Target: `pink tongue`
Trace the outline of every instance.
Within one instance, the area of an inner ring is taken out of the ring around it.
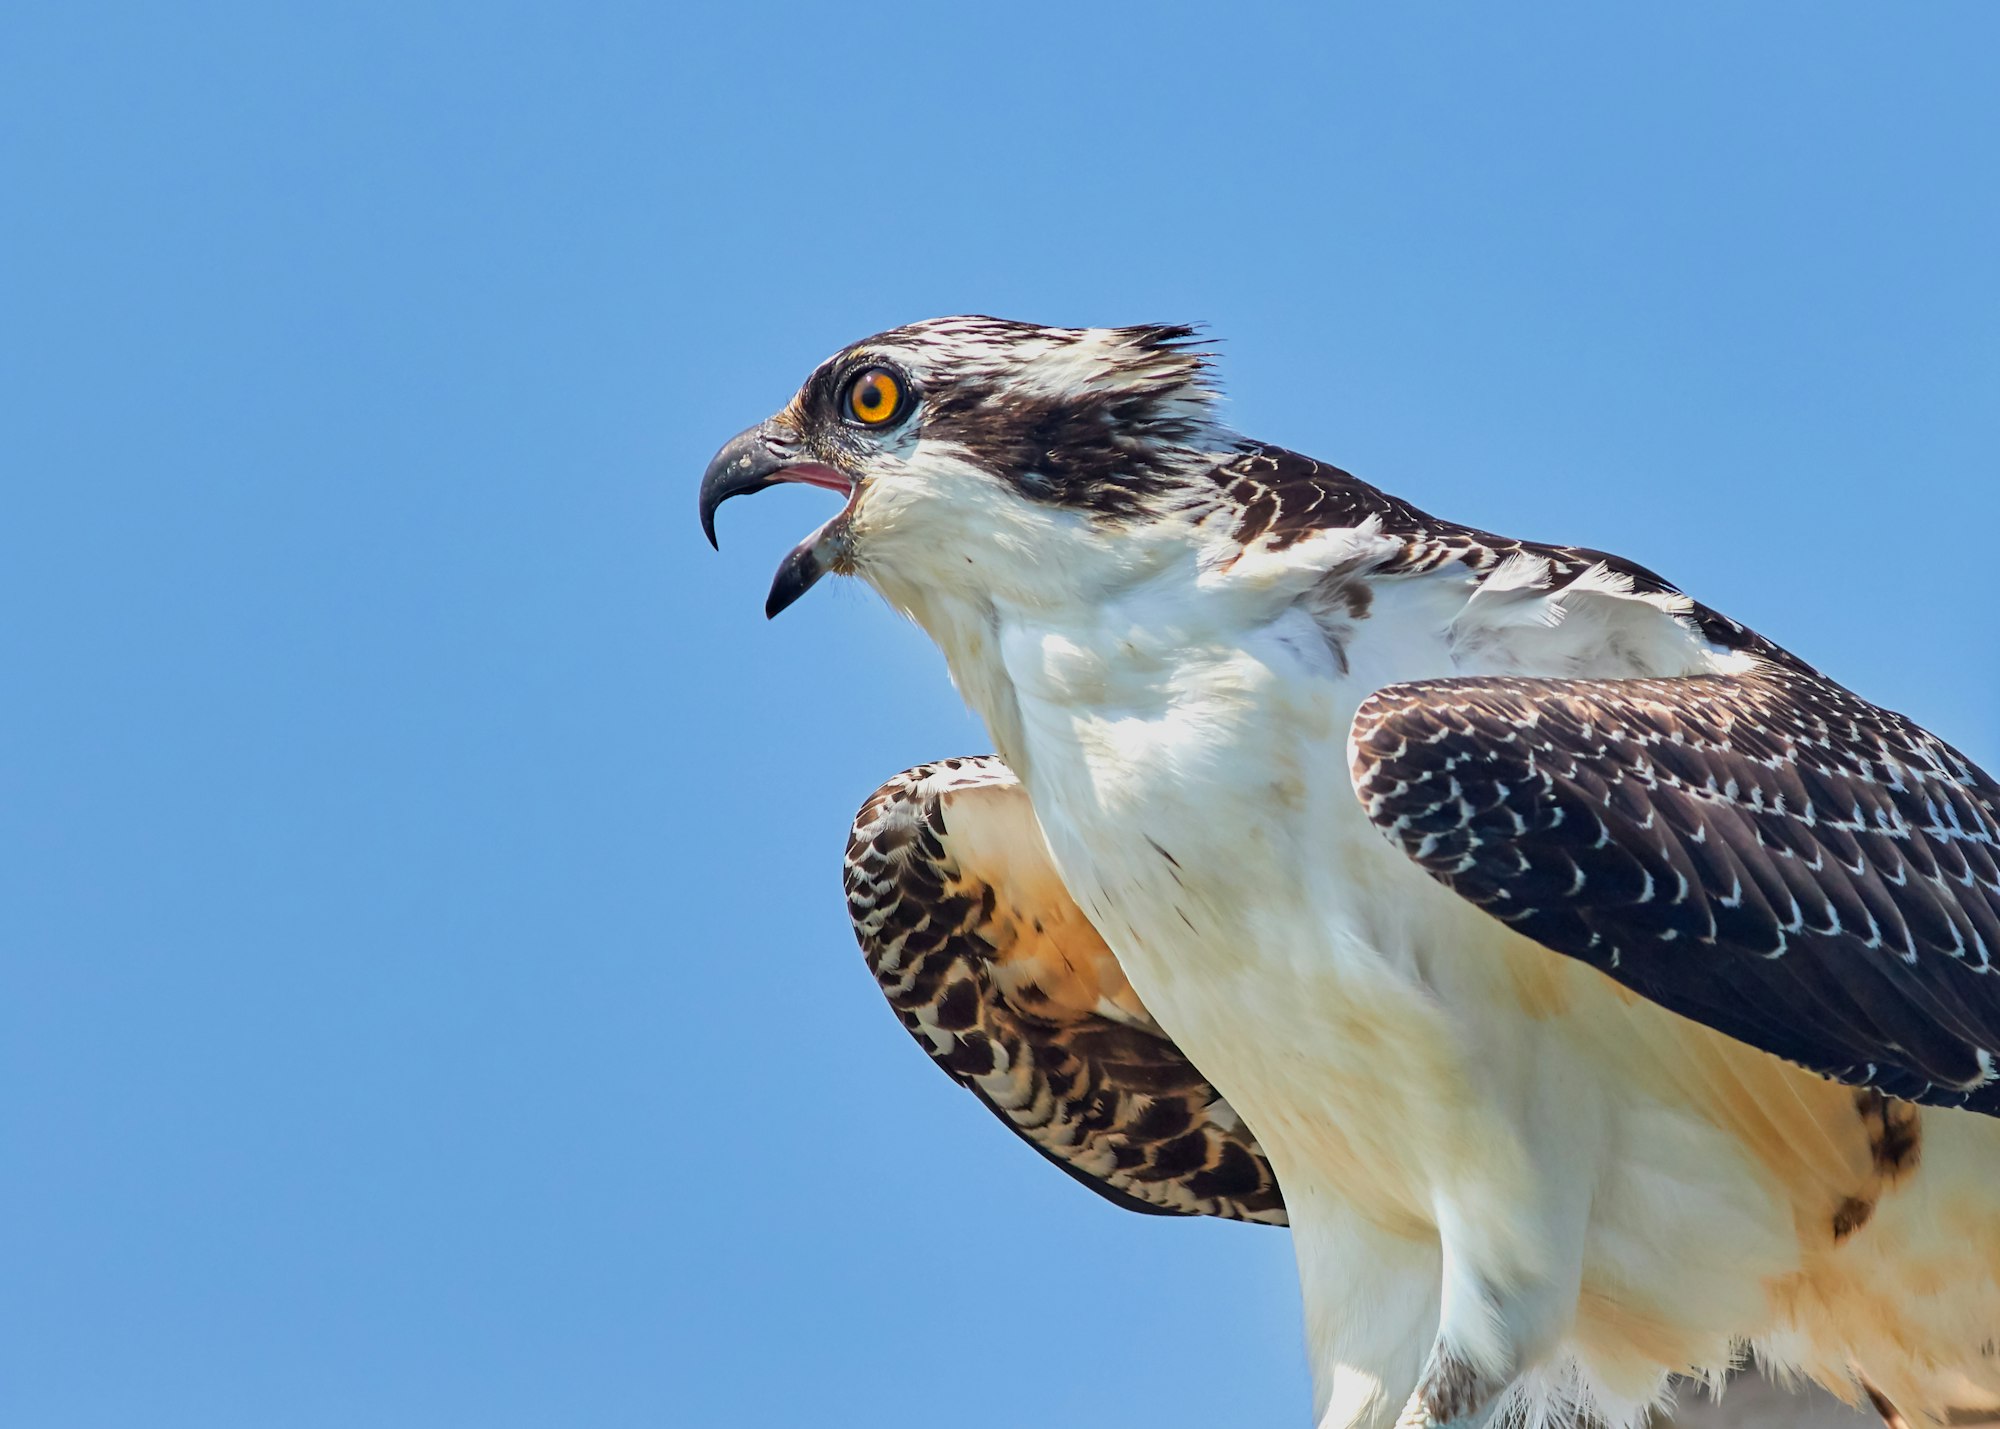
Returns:
[[[773,474],[773,481],[796,482],[839,492],[844,495],[851,494],[852,484],[848,479],[831,468],[817,463],[803,463],[785,467]]]

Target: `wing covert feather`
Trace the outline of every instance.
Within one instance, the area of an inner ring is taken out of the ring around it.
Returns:
[[[1441,679],[1388,686],[1363,702],[1350,737],[1351,777],[1369,817],[1435,879],[1545,947],[1584,960],[1661,1005],[1835,1079],[1917,1101],[2000,1114],[2000,1084],[1993,1079],[2000,1020],[2000,786],[1948,744],[1797,665],[1774,664],[1751,674],[1632,680]]]

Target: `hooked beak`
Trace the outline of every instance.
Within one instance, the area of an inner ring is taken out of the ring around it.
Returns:
[[[717,453],[704,474],[699,491],[699,514],[703,531],[713,547],[718,546],[714,525],[715,512],[722,503],[732,497],[753,493],[782,482],[795,482],[835,490],[851,498],[855,485],[845,476],[825,464],[798,460],[770,421],[741,432]],[[792,550],[780,564],[766,603],[767,618],[774,617],[804,594],[830,567],[828,547],[841,538],[845,509]]]

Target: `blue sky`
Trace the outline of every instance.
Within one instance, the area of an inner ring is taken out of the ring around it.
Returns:
[[[1199,320],[1211,325],[1238,425],[1346,466],[1455,520],[1622,551],[2000,765],[1992,547],[2000,444],[1999,10],[1986,3],[992,8],[446,4],[91,6],[14,0],[0,17],[0,672],[0,1419],[15,1426],[876,1426],[946,1407],[957,1425],[1305,1423],[1308,1394],[1284,1234],[1128,1216],[1077,1190],[933,1072],[880,1003],[842,923],[837,860],[851,810],[885,776],[920,759],[987,748],[926,643],[862,591],[826,587],[768,627],[760,603],[775,561],[833,502],[801,489],[730,507],[717,557],[693,519],[705,459],[843,342],[907,319],[967,309],[1061,323]]]

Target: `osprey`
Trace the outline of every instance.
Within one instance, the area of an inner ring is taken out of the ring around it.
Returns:
[[[1204,356],[1186,327],[1065,329],[955,316],[883,332],[829,358],[783,411],[723,447],[700,489],[705,530],[723,499],[789,480],[843,492],[845,508],[783,559],[767,607],[775,615],[828,571],[861,577],[932,636],[1000,754],[911,770],[868,801],[849,844],[848,891],[857,931],[885,990],[935,1057],[1046,1154],[1116,1198],[1144,1208],[1291,1223],[1321,1426],[1640,1423],[1675,1373],[1718,1381],[1743,1354],[1894,1414],[1946,1422],[2000,1402],[2000,971],[2000,786],[1951,746],[1624,559],[1493,535],[1438,519],[1325,463],[1235,435],[1218,422]]]

